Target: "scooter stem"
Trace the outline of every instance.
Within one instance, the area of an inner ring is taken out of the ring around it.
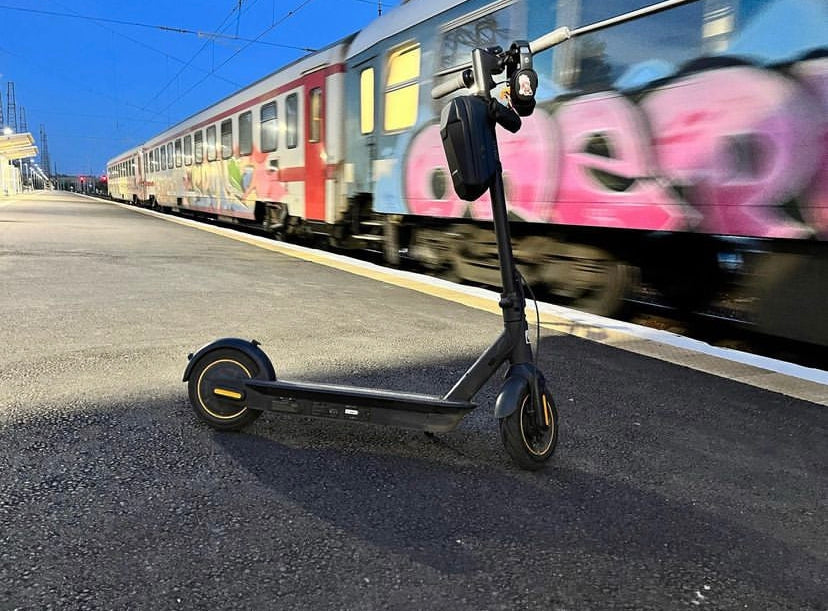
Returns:
[[[519,320],[524,314],[525,302],[516,271],[511,241],[511,236],[505,199],[505,191],[500,167],[496,173],[490,189],[492,212],[500,267],[502,286],[502,297],[501,306],[504,310],[504,322]]]

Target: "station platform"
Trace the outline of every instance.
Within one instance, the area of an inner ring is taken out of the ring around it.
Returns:
[[[502,447],[493,407],[502,380],[497,375],[476,397],[477,406],[451,431],[428,436],[419,431],[265,413],[241,432],[216,432],[193,415],[182,378],[188,354],[222,336],[259,340],[282,380],[356,385],[436,395],[444,394],[501,331],[497,292],[459,286],[74,193],[33,193],[0,202],[0,346],[0,534],[6,599],[16,608],[46,608],[59,599],[76,608],[173,607],[313,608],[592,609],[824,609],[827,559],[825,514],[828,419],[825,372],[710,347],[675,336],[540,304],[539,364],[559,410],[559,440],[554,454],[540,472],[522,471]]]

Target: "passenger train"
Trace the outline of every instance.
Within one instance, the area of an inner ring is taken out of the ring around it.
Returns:
[[[643,286],[680,309],[701,310],[725,303],[762,332],[828,346],[828,12],[826,0],[702,0],[571,40],[536,56],[538,106],[519,133],[498,132],[517,260],[528,280],[575,307],[610,316]],[[474,47],[508,46],[515,39],[531,40],[561,25],[576,27],[643,7],[647,0],[410,0],[380,17],[359,32],[285,66],[109,161],[107,171],[111,198],[183,213],[255,225],[286,239],[311,240],[342,248],[376,248],[393,264],[410,257],[432,271],[470,282],[499,284],[488,198],[468,204],[454,193],[439,134],[439,113],[446,100],[433,102],[429,91],[466,64]]]

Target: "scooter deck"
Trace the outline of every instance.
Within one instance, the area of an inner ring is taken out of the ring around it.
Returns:
[[[244,382],[249,408],[296,415],[371,423],[435,432],[445,432],[454,429],[466,414],[478,406],[468,401],[447,400],[439,396],[347,386],[283,381],[279,380],[269,381],[251,379]]]

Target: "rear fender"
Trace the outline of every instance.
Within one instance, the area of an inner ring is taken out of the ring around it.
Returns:
[[[259,347],[259,343],[254,340],[245,340],[237,338],[223,338],[205,345],[193,354],[188,355],[189,360],[183,376],[183,381],[188,381],[192,371],[198,361],[206,355],[216,350],[223,349],[233,349],[241,351],[255,362],[260,373],[265,375],[267,380],[276,380],[275,371],[271,362],[267,355]]]

